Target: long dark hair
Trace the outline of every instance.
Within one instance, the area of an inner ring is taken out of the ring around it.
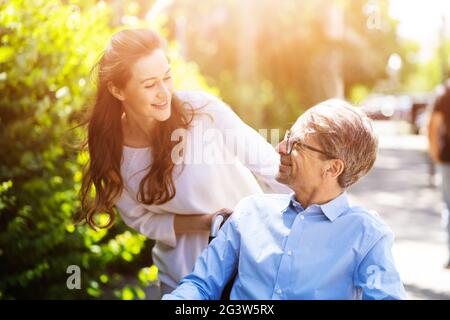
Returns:
[[[89,152],[89,161],[85,168],[80,192],[82,211],[77,220],[86,222],[93,228],[109,228],[115,221],[114,205],[120,196],[124,188],[120,169],[123,147],[122,121],[123,107],[121,102],[111,94],[107,87],[108,83],[112,82],[116,87],[123,88],[131,76],[131,67],[138,59],[151,53],[156,49],[164,49],[163,40],[153,31],[146,29],[122,30],[112,36],[110,42],[92,71],[96,73],[97,79],[97,89],[95,102],[82,125],[87,126],[87,138],[82,148]],[[162,204],[172,199],[176,193],[172,173],[175,165],[171,158],[171,150],[179,141],[171,141],[171,133],[178,128],[188,128],[193,118],[193,113],[185,109],[182,101],[173,95],[171,102],[171,115],[168,120],[158,123],[150,142],[152,149],[152,162],[146,175],[140,183],[137,200],[145,204]],[[105,213],[109,215],[109,222],[100,226],[95,220],[96,213]],[[95,189],[95,200],[91,199]]]

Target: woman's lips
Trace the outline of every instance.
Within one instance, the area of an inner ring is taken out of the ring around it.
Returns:
[[[160,110],[167,108],[169,104],[169,103],[170,102],[166,101],[160,104],[152,104],[153,107],[158,109],[162,109]]]

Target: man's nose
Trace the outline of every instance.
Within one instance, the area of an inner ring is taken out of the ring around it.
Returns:
[[[276,147],[276,151],[280,154],[285,154],[283,155],[287,154],[287,141],[285,140],[281,141]]]

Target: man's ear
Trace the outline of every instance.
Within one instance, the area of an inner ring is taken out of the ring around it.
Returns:
[[[339,159],[333,159],[327,161],[327,165],[325,173],[327,175],[331,178],[335,178],[337,179],[342,173],[344,171],[345,165],[343,161]]]
[[[107,85],[108,91],[116,98],[121,101],[123,101],[125,100],[121,90],[117,87],[110,81],[109,81]]]

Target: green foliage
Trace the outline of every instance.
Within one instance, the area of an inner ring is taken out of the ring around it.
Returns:
[[[145,299],[144,287],[157,280],[157,267],[150,266],[152,241],[126,227],[120,220],[109,230],[94,231],[85,225],[73,226],[71,217],[80,207],[79,193],[83,166],[88,159],[86,153],[80,153],[73,147],[85,134],[81,128],[73,129],[77,123],[75,119],[92,103],[95,87],[90,75],[90,71],[113,32],[121,28],[139,26],[117,24],[110,6],[94,0],[54,1],[36,0],[31,6],[28,0],[0,1],[0,115],[0,299],[47,298],[62,299],[93,298]],[[186,64],[173,48],[170,53],[178,85],[217,92],[207,86],[194,63]],[[69,290],[65,282],[70,275],[66,271],[70,265],[79,266],[81,271],[81,290]],[[139,10],[139,4],[130,1],[127,10]],[[138,20],[140,26],[145,25],[144,21]]]
[[[71,216],[79,207],[78,191],[80,187],[82,160],[69,145],[73,142],[71,129],[71,114],[84,108],[92,97],[93,87],[89,77],[90,69],[112,32],[109,26],[110,10],[102,4],[88,6],[82,10],[74,5],[69,5],[64,1],[34,1],[32,6],[28,1],[0,1],[0,92],[0,148],[1,152],[0,175],[0,297],[4,299],[27,298],[81,298],[113,296],[113,289],[119,285],[123,275],[128,273],[136,276],[141,267],[148,265],[151,243],[142,236],[129,232],[121,222],[109,231],[94,232],[85,226],[76,227],[71,224]],[[66,286],[68,265],[77,265],[81,267],[82,290],[69,290]]]
[[[450,62],[449,54],[450,52],[450,42],[448,41],[443,43],[437,48],[430,58],[426,59],[420,59],[418,52],[420,49],[420,45],[412,40],[404,40],[402,45],[405,56],[406,67],[402,71],[402,91],[407,93],[412,92],[426,92],[433,91],[437,85],[446,80],[449,76],[447,69]]]

